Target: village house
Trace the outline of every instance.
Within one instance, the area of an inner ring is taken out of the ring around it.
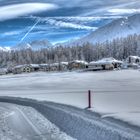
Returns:
[[[139,68],[140,62],[140,57],[136,56],[130,56],[126,59],[126,63],[127,67],[134,68],[135,69]]]
[[[79,60],[75,60],[70,62],[69,61],[68,68],[70,70],[75,70],[80,69],[84,69],[88,67],[88,63],[85,61]]]
[[[0,75],[4,75],[8,74],[8,70],[5,68],[0,68]]]
[[[56,63],[50,64],[50,71],[67,71],[68,69],[68,62],[59,62],[61,63]]]
[[[96,61],[94,61],[89,63],[88,68],[90,70],[114,70],[112,69],[117,68],[121,67],[121,66],[123,62],[115,59],[113,58],[106,58]]]
[[[38,64],[26,64],[22,65],[19,65],[14,67],[13,69],[13,73],[16,74],[24,73],[28,73],[36,71],[39,71],[40,68]]]
[[[61,71],[67,71],[68,69],[68,62],[62,62],[61,61],[60,66]]]
[[[54,63],[50,64],[50,71],[59,71],[60,70],[59,63]]]
[[[47,71],[50,71],[50,65],[48,64],[40,64],[39,67],[40,67],[40,71],[45,71],[43,72]]]
[[[140,57],[136,56],[130,56],[126,59],[127,63],[131,64],[135,63],[136,64],[140,64]]]

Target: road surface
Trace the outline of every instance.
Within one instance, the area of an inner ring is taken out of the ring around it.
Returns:
[[[40,135],[41,133],[30,120],[23,111],[16,106],[17,105],[5,103],[0,103],[0,108],[8,112],[9,112],[7,116],[4,118],[6,123],[9,127],[11,129],[15,131],[16,132],[17,132],[23,137],[30,140],[41,140],[43,139],[41,135]]]

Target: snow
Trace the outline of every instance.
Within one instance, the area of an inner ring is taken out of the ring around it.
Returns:
[[[136,59],[140,59],[140,57],[138,56],[130,56],[131,58]]]
[[[99,112],[104,117],[108,117],[110,114],[112,117],[120,119],[135,125],[140,126],[140,100],[139,102],[140,96],[140,71],[136,70],[121,70],[117,71],[112,71],[104,72],[106,71],[94,72],[75,72],[53,73],[42,73],[44,72],[25,74],[0,76],[0,96],[11,96],[31,98],[41,100],[52,101],[54,102],[67,104],[75,106],[82,108],[86,108],[88,106],[88,102],[87,91],[90,89],[92,92],[92,110],[95,112]]]
[[[46,140],[46,138],[49,138],[51,140],[77,140],[73,138],[64,133],[65,132],[60,131],[60,130],[56,125],[52,123],[46,118],[34,109],[30,107],[18,106],[18,108],[20,108],[27,116],[33,123],[34,124],[36,124],[34,125],[40,129],[38,130],[41,130],[42,135],[44,138],[44,140]]]
[[[13,68],[21,68],[27,65],[18,65]]]
[[[129,16],[131,17],[127,17],[127,20],[124,16],[124,18],[122,18],[115,20],[108,24],[98,29],[86,36],[76,40],[77,41],[73,41],[65,43],[64,46],[71,46],[82,45],[88,42],[94,44],[98,43],[102,43],[106,41],[107,40],[112,41],[114,39],[123,37],[127,37],[129,35],[138,34],[140,33],[140,29],[139,25],[140,21],[140,14],[137,14],[133,15]]]
[[[11,115],[12,115],[13,112],[8,111],[10,110],[5,110],[2,108],[0,108],[0,139],[3,140],[14,140],[12,139],[19,140],[28,140],[24,138],[19,134],[20,133],[15,132],[7,125],[6,118],[7,118]]]
[[[113,114],[102,115],[102,118],[112,117],[117,119],[122,120],[125,122],[129,123],[133,125],[139,126],[140,124],[140,112],[139,111],[135,111],[129,112],[130,111],[126,112],[118,112],[117,114],[117,112]]]
[[[88,62],[81,60],[75,60],[72,62],[79,63],[87,65],[88,63]]]
[[[28,65],[34,68],[38,67],[39,69],[39,64],[30,64]]]
[[[11,49],[10,47],[0,47],[0,51],[8,52],[12,50]]]
[[[90,65],[103,64],[107,64],[118,63],[122,64],[123,62],[115,59],[111,57],[112,58],[104,58],[100,60],[96,61],[93,61],[89,63]]]
[[[49,66],[49,64],[38,64],[41,66]]]
[[[75,140],[77,140],[69,136],[65,133],[61,131],[60,130],[56,125],[52,123],[46,118],[34,109],[31,107],[20,106],[18,105],[8,104],[11,106],[13,106],[20,111],[23,115],[29,122],[33,128],[37,131],[39,131],[39,134],[35,136],[36,138],[40,139],[40,136],[42,140]],[[8,122],[9,118],[16,112],[12,111],[8,110],[10,109],[2,108],[1,106],[0,111],[0,136],[1,140],[28,140],[33,137],[32,136],[32,135],[33,134],[24,136],[21,132],[15,129],[12,129],[12,128]],[[8,103],[2,103],[3,105]]]
[[[68,65],[68,62],[61,62],[62,65]]]

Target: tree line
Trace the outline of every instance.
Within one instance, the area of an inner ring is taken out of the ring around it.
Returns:
[[[140,56],[140,35],[139,35],[133,34],[135,35],[130,35],[125,38],[118,38],[111,41],[107,41],[103,43],[98,43],[94,44],[86,43],[80,46],[80,45],[68,47],[60,46],[49,48],[45,48],[38,50],[26,49],[16,50],[12,50],[8,52],[2,51],[0,51],[0,66],[3,67],[11,67],[16,65],[29,64],[33,63],[34,64],[48,63],[52,63],[64,61],[80,60],[84,60],[88,62],[95,61],[102,58],[109,57],[113,57],[117,59],[122,60],[126,59],[129,55],[136,55]]]

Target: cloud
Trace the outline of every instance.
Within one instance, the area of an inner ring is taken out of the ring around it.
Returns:
[[[45,23],[49,23],[50,25],[54,25],[58,27],[69,28],[81,29],[90,30],[95,30],[98,28],[96,27],[92,27],[84,25],[77,24],[69,22],[59,21],[61,20],[58,21],[54,19],[49,19],[45,21],[47,22]]]
[[[112,19],[121,18],[121,16],[94,16],[96,17],[92,16],[84,16],[86,17],[78,16],[72,16],[66,17],[67,16],[63,17],[49,17],[55,19],[59,20],[63,19],[61,20],[74,21],[81,21],[82,22],[87,21],[87,22],[91,21],[95,21],[105,19]]]
[[[118,15],[127,14],[140,13],[140,9],[110,9],[107,11],[113,15]]]
[[[10,32],[6,32],[1,35],[6,36],[18,35],[23,32],[19,31],[8,31]]]
[[[58,6],[54,4],[44,3],[24,3],[22,4],[17,4],[5,6],[1,6],[0,9],[0,19],[1,21],[4,20],[10,19],[25,15],[30,14],[31,14],[44,11],[49,10],[57,9],[58,7]]]

